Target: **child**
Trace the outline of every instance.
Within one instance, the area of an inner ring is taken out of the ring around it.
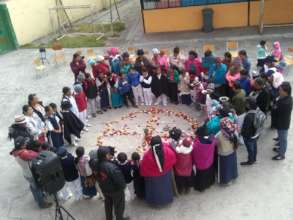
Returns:
[[[64,145],[62,127],[60,121],[60,119],[55,115],[51,106],[46,106],[45,109],[46,114],[47,118],[46,125],[47,123],[48,133],[48,137],[49,141],[53,146],[54,147],[58,149],[60,147]]]
[[[166,74],[162,72],[161,68],[159,66],[156,70],[156,72],[152,79],[152,86],[151,84],[152,91],[156,98],[155,105],[158,105],[162,103],[163,106],[167,106],[167,100],[169,91],[168,90],[168,80]]]
[[[66,201],[70,198],[70,197],[71,192],[74,196],[75,200],[80,200],[82,197],[82,192],[81,185],[78,172],[76,168],[73,155],[68,152],[64,147],[60,147],[57,152],[58,157],[59,156],[61,163],[66,183],[62,190],[59,192],[59,196]]]
[[[134,67],[133,66],[133,64],[131,62],[130,57],[128,52],[124,52],[122,55],[122,59],[121,72],[126,75],[128,75],[130,68]]]
[[[260,74],[263,74],[264,72],[264,70],[265,60],[268,55],[267,49],[266,46],[266,41],[262,40],[261,40],[259,44],[258,46],[257,44],[257,67],[259,71]]]
[[[93,174],[91,169],[89,165],[89,157],[85,155],[85,151],[84,147],[81,147],[81,146],[77,148],[75,152],[77,157],[75,159],[75,163],[80,176],[81,185],[82,187],[82,191],[84,198],[89,199],[97,195],[97,191],[95,185],[95,181],[92,175]]]
[[[244,50],[242,50],[238,52],[239,56],[239,57],[241,60],[242,65],[243,69],[244,69],[249,73],[250,73],[251,65],[250,61],[248,59],[247,52]]]
[[[119,92],[118,91],[118,75],[114,73],[113,73],[109,82],[111,87],[111,98],[112,106],[114,109],[119,108],[121,108],[123,104],[123,100]]]
[[[128,75],[127,76],[128,83],[131,85],[132,89],[136,104],[139,105],[144,105],[144,101],[142,93],[142,88],[140,84],[140,76],[139,72],[138,72],[132,67],[131,67]]]
[[[106,75],[100,73],[96,79],[96,85],[98,89],[100,97],[100,104],[101,108],[103,111],[107,111],[107,109],[110,109],[109,97],[108,86],[108,81]]]
[[[50,103],[49,105],[52,109],[55,116],[58,117],[59,121],[60,119],[60,123],[62,126],[63,120],[61,113],[58,111],[57,105],[54,103]]]
[[[125,180],[125,181],[127,184],[131,183],[132,179],[131,172],[131,163],[128,161],[127,154],[123,152],[120,152],[117,156],[117,162],[116,160],[117,165],[120,169],[124,176]]]
[[[131,158],[132,159],[131,164],[132,177],[133,181],[134,192],[139,199],[143,199],[145,194],[144,178],[141,176],[140,175],[139,168],[140,170],[140,156],[137,152],[133,152],[135,153],[132,153]]]
[[[180,98],[182,104],[189,105],[192,103],[190,91],[190,77],[188,72],[183,72],[180,76],[179,90],[179,94]]]
[[[120,94],[123,98],[124,103],[126,107],[129,107],[128,101],[130,101],[133,107],[137,107],[137,106],[134,100],[130,84],[128,82],[126,79],[126,75],[123,75],[121,72],[119,75],[118,90]]]
[[[183,132],[179,129],[175,127],[173,127],[169,132],[170,141],[170,145],[173,149],[174,150],[175,150],[179,143],[182,133]]]
[[[62,91],[63,93],[62,102],[67,101],[71,104],[71,105],[70,109],[72,113],[74,113],[78,118],[79,116],[79,111],[74,97],[70,88],[68,87],[63,87]]]
[[[174,66],[172,65],[169,70],[167,75],[168,81],[169,94],[171,103],[176,104],[176,106],[179,102],[178,101],[178,89],[179,77],[179,73],[178,69]]]
[[[132,179],[131,171],[132,167],[130,162],[126,159],[128,159],[126,153],[122,152],[121,152],[117,155],[117,159],[116,163],[119,168],[121,171],[124,177],[126,183],[127,184],[131,183]],[[129,189],[127,185],[126,184],[125,192],[126,201],[130,201],[131,199],[131,197]]]
[[[175,178],[178,191],[179,194],[186,193],[188,193],[190,189],[191,180],[192,168],[192,151],[193,149],[192,144],[192,140],[189,138],[185,138],[184,140],[180,142],[179,146],[176,147],[176,153],[177,159],[176,163],[174,167]]]
[[[93,116],[91,117],[96,117],[97,106],[96,105],[97,94],[98,92],[97,87],[95,81],[88,72],[87,74],[86,72],[85,76],[85,80],[83,82],[83,87],[85,94],[87,98],[88,114],[89,115]]]
[[[61,105],[62,110],[61,114],[62,112],[64,127],[64,136],[65,140],[70,144],[74,144],[72,145],[74,146],[78,145],[75,142],[79,140],[81,131],[83,130],[84,126],[83,122],[70,110],[71,106],[70,102],[66,101],[63,101]],[[74,141],[73,139],[72,141],[72,137],[75,137]]]
[[[79,113],[79,118],[87,127],[88,125],[87,123],[86,125],[87,105],[87,101],[86,96],[81,85],[80,84],[76,84],[75,86],[74,84],[75,95],[74,95],[78,109]],[[83,129],[86,131],[87,131],[87,129]]]
[[[196,78],[194,77],[201,77],[202,68],[201,65],[200,58],[199,60],[198,55],[194,50],[190,50],[192,51],[189,51],[189,56],[185,63],[185,71],[189,72],[190,76],[191,82]]]
[[[148,106],[152,105],[152,101],[153,95],[151,90],[152,78],[152,77],[144,67],[142,70],[143,71],[142,76],[140,79],[141,84],[143,93],[144,101],[145,105]]]

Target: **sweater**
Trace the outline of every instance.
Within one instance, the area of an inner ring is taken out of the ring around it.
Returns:
[[[137,87],[140,83],[140,76],[139,72],[135,71],[137,72],[130,73],[127,75],[127,79],[129,84],[133,87]]]
[[[192,146],[188,147],[182,146],[177,146],[176,149],[176,156],[177,160],[175,165],[174,167],[174,171],[176,176],[191,176],[192,170],[192,152],[193,148]]]
[[[200,170],[204,170],[207,169],[213,165],[214,161],[214,155],[216,143],[216,139],[214,137],[210,137],[207,139],[207,143],[202,143],[200,139],[198,138],[196,138],[193,144],[193,150],[192,154],[193,162],[195,165],[196,169]]]

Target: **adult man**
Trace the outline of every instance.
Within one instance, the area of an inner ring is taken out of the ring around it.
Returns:
[[[125,208],[125,197],[124,190],[126,186],[125,180],[123,175],[119,168],[111,161],[112,156],[111,155],[111,151],[109,147],[100,147],[98,151],[97,177],[98,179],[99,185],[102,191],[105,198],[104,203],[105,201],[105,206],[106,220],[113,220],[113,206],[115,211],[116,220],[128,220],[130,217],[123,217]]]
[[[275,106],[273,107],[272,114],[275,118],[274,117],[275,125],[276,130],[277,128],[278,137],[277,139],[279,147],[278,148],[274,148],[273,150],[278,153],[278,154],[271,159],[276,160],[283,160],[285,159],[285,155],[287,148],[287,144],[288,132],[290,125],[291,118],[292,106],[291,86],[289,82],[283,82],[280,87],[279,90],[279,96],[277,99]]]
[[[37,157],[39,153],[33,150],[31,150],[27,149],[27,146],[30,140],[29,138],[20,136],[15,139],[15,148],[9,153],[13,156],[14,156],[16,160],[21,167],[23,171],[23,174],[25,178],[29,183],[31,192],[32,192],[34,198],[40,208],[47,208],[51,206],[52,204],[45,201],[45,196],[42,191],[36,184],[30,169],[30,161]]]
[[[30,129],[27,127],[27,123],[26,119],[24,115],[18,115],[14,117],[16,118],[15,119],[14,124],[12,124],[9,128],[8,136],[9,138],[14,140],[14,144],[16,139],[16,138],[22,136],[22,137],[26,137],[32,140],[34,139],[33,135],[30,133],[32,133]]]
[[[265,83],[263,79],[259,77],[255,79],[254,87],[257,93],[256,94],[256,101],[257,105],[260,109],[260,110],[266,114],[269,110],[271,97],[269,90],[266,87]]]

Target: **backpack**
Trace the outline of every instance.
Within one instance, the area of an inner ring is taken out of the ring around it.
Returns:
[[[256,135],[260,135],[264,127],[265,121],[266,121],[266,117],[265,113],[258,108],[257,109],[255,112],[254,122],[254,126],[256,130]]]

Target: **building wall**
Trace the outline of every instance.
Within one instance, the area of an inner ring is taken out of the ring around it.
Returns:
[[[55,0],[10,0],[6,2],[9,12],[11,20],[15,33],[17,40],[19,45],[23,45],[29,43],[54,31],[51,24],[49,13],[49,8],[55,7]],[[104,6],[105,2],[110,0],[82,0],[84,1],[76,0],[63,0],[64,5],[86,5],[90,4],[94,6],[96,10],[101,10]],[[69,16],[73,21],[81,18],[90,14],[90,10],[84,9],[78,9],[76,10],[68,11]],[[56,28],[56,19],[53,20]],[[56,18],[56,13],[54,17]]]
[[[264,24],[286,24],[293,23],[293,1],[291,0],[272,0],[268,1],[265,1],[264,20]],[[251,5],[251,9],[250,24],[253,25],[258,25],[259,23],[259,2],[253,2],[252,0]]]
[[[203,23],[202,14],[202,10],[206,6],[193,6],[189,7],[184,7],[155,10],[144,10],[143,13],[145,25],[145,32],[169,32],[173,31],[194,30],[198,30],[202,28]],[[232,4],[212,5],[207,6],[214,10],[214,28],[235,27],[243,26],[247,25],[248,19],[248,14],[247,12],[248,8],[246,3],[236,3]]]
[[[198,6],[182,7],[162,9],[144,10],[143,13],[145,28],[145,33],[158,32],[167,32],[193,30],[200,30],[203,24],[202,15],[202,9],[207,7],[214,9],[214,27],[217,28],[242,27],[248,26],[249,6],[247,2],[241,3],[219,4],[204,6]],[[264,24],[284,24],[293,23],[293,4],[292,0],[269,0],[265,2],[265,11]],[[259,1],[250,1],[250,14],[249,21],[251,26],[255,26],[259,24]]]

